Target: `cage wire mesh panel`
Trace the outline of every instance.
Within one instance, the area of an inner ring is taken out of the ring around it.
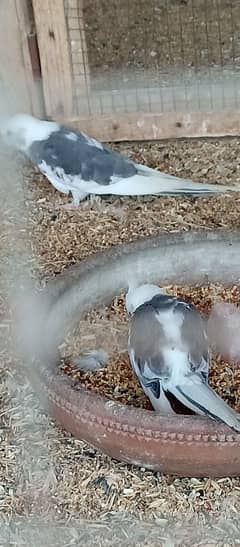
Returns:
[[[168,112],[220,112],[238,109],[240,104],[239,88],[240,78],[239,66],[240,54],[240,0],[147,0],[69,0],[65,0],[65,9],[71,54],[74,83],[74,116],[143,112],[155,113]]]

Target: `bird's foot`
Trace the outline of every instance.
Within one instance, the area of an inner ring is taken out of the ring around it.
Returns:
[[[82,201],[81,204],[81,208],[85,210],[85,209],[87,210],[92,208],[95,209],[99,208],[101,205],[101,200],[100,196],[95,195],[93,194],[94,195],[89,195],[87,199],[84,199],[83,203]]]
[[[95,372],[107,366],[109,355],[102,349],[94,350],[84,353],[78,357],[71,359],[71,363],[77,368],[82,371],[87,372]]]
[[[83,207],[84,202],[85,203],[88,203],[88,200],[86,200],[89,194],[84,193],[80,195],[79,193],[77,194],[72,194],[73,197],[72,202],[64,203],[59,203],[55,205],[55,209],[62,210],[71,211],[75,211],[80,208],[78,207]]]

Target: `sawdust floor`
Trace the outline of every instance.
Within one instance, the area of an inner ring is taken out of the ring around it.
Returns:
[[[24,198],[25,208],[19,220],[11,202],[11,193],[2,192],[5,184],[1,184],[2,225],[0,243],[1,260],[4,274],[0,281],[1,317],[0,328],[2,373],[0,412],[0,501],[1,535],[7,526],[8,533],[26,533],[25,523],[37,519],[46,524],[35,529],[34,544],[26,540],[26,545],[75,545],[96,543],[100,545],[161,545],[165,538],[174,537],[168,545],[204,544],[235,545],[239,536],[238,513],[240,509],[240,480],[227,478],[219,480],[175,478],[125,465],[112,460],[84,443],[76,440],[56,426],[40,409],[36,398],[20,370],[14,368],[14,361],[8,349],[10,335],[11,317],[6,303],[5,290],[6,279],[9,284],[18,265],[10,258],[17,255],[18,262],[31,269],[34,276],[43,282],[85,256],[108,246],[152,234],[202,229],[240,229],[240,194],[199,199],[183,198],[110,198],[98,203],[87,203],[74,212],[59,211],[56,206],[69,200],[57,192],[36,172],[26,165],[25,169]],[[171,173],[201,181],[240,182],[239,149],[240,143],[238,139],[217,141],[174,142],[161,144],[124,144],[119,148],[135,159]],[[51,536],[52,526],[58,520],[72,527],[61,531],[58,544],[56,528]],[[138,524],[131,519],[152,520],[153,526]],[[10,530],[8,526],[9,521],[18,522],[18,527]],[[82,519],[88,519],[93,524],[85,529]],[[32,258],[24,258],[27,247],[32,253]],[[18,192],[18,209],[23,196]],[[96,519],[101,519],[101,525],[94,525]],[[27,228],[20,228],[26,218]],[[2,169],[2,180],[8,176]],[[10,187],[14,177],[9,182]]]

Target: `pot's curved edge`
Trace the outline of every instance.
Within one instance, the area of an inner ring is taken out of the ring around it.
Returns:
[[[198,417],[187,417],[179,416],[172,418],[159,417],[153,412],[140,410],[113,402],[91,393],[82,388],[78,391],[73,389],[66,378],[62,377],[46,364],[34,372],[33,385],[46,396],[49,411],[59,424],[78,438],[88,442],[114,458],[137,465],[182,476],[235,476],[240,474],[240,435],[234,433],[229,428],[211,420]],[[231,245],[240,241],[239,232],[204,232],[163,235],[153,238],[147,238],[128,244],[115,247],[104,253],[97,254],[72,267],[70,276],[68,269],[59,275],[55,283],[51,281],[46,289],[57,298],[76,281],[81,284],[81,277],[98,266],[116,260],[125,253],[131,255],[159,245],[196,244],[201,241],[211,242],[218,241]]]
[[[216,231],[200,230],[196,232],[191,231],[178,233],[163,233],[156,236],[149,236],[137,239],[127,243],[118,244],[104,250],[98,251],[83,259],[79,262],[67,267],[53,279],[48,281],[46,289],[55,296],[58,296],[60,292],[67,290],[69,286],[79,279],[79,276],[97,267],[107,264],[109,260],[115,260],[124,255],[128,255],[146,250],[150,247],[154,248],[162,244],[169,246],[176,244],[197,244],[204,241],[208,243],[215,241],[221,241],[231,246],[235,241],[240,241],[240,231],[226,231],[221,229]]]

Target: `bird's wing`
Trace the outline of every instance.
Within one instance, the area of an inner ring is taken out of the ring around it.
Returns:
[[[130,360],[134,371],[140,382],[146,394],[152,402],[155,409],[157,400],[158,402],[161,395],[161,381],[164,377],[168,378],[170,374],[170,370],[168,367],[160,350],[161,344],[165,342],[164,332],[160,324],[156,319],[154,311],[151,307],[143,307],[139,308],[130,319],[129,338],[128,348]]]
[[[184,405],[191,409],[194,413],[205,415],[211,418],[224,423],[236,431],[240,433],[240,415],[231,408],[225,402],[203,379],[199,374],[194,373],[182,378],[182,382],[177,385],[173,383],[174,377],[164,385],[164,389],[166,389]]]
[[[207,332],[207,318],[203,315],[191,304],[180,300],[176,300],[175,307],[175,313],[179,313],[182,314],[183,320],[181,328],[181,334],[183,342],[186,348],[188,348],[188,357],[191,367],[191,371],[200,373],[205,380],[208,381],[209,363],[210,356],[209,351],[209,346]]]
[[[146,372],[146,367],[148,370],[148,379],[155,378],[169,377],[170,372],[164,360],[160,348],[166,344],[166,337],[163,329],[157,318],[154,307],[150,303],[146,303],[138,308],[130,319],[129,338],[129,349],[132,356],[134,352],[134,358],[136,365],[136,373],[144,376]]]
[[[73,131],[64,127],[60,126],[59,130],[53,132],[45,141],[34,141],[29,150],[28,156],[40,169],[43,165],[53,172],[64,184],[66,177],[72,180],[72,185],[77,180],[104,186],[111,185],[118,180],[134,176],[137,172],[135,164],[117,152],[112,151],[106,146],[82,133]]]

